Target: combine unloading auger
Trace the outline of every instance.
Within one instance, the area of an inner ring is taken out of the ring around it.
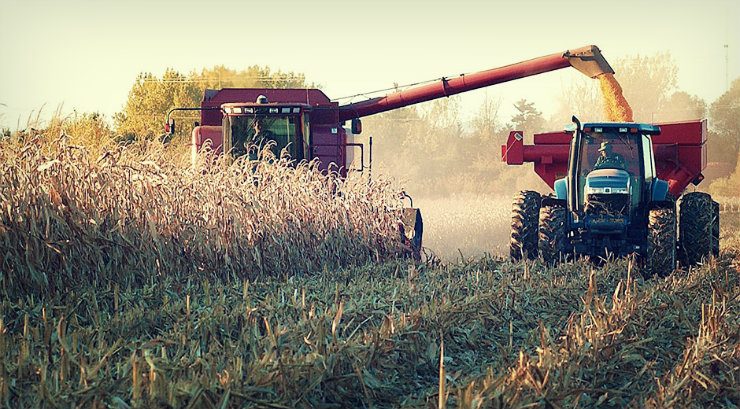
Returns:
[[[340,121],[367,116],[424,102],[514,80],[528,77],[568,67],[572,67],[590,77],[595,78],[605,73],[615,73],[602,54],[597,46],[591,45],[501,67],[459,76],[454,78],[443,78],[436,82],[407,89],[384,96],[346,105],[340,107]]]

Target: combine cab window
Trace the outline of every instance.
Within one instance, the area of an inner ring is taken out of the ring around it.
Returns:
[[[304,152],[301,132],[300,117],[296,115],[240,115],[228,117],[232,151],[233,156],[241,156],[248,155],[253,160],[257,159],[259,150],[263,148],[270,142],[274,143],[272,150],[275,155],[279,157],[282,151],[286,150],[292,159],[300,161],[304,159]]]

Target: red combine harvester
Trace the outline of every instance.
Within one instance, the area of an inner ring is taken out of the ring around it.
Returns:
[[[502,149],[502,160],[511,165],[533,162],[535,171],[556,193],[545,198],[535,191],[522,191],[514,198],[510,251],[512,259],[542,257],[547,262],[556,262],[572,255],[600,256],[637,254],[643,259],[649,274],[666,275],[673,271],[678,257],[685,266],[697,264],[705,257],[719,254],[719,205],[706,193],[695,192],[683,193],[689,184],[698,185],[703,179],[702,172],[706,166],[707,120],[657,124],[621,123],[588,123],[581,125],[574,116],[574,130],[536,134],[533,145],[524,145],[522,132],[512,131]]]
[[[488,86],[569,67],[573,67],[592,78],[613,71],[596,46],[587,46],[502,67],[451,78],[443,78],[433,83],[410,88],[383,96],[345,105],[330,100],[320,89],[227,88],[219,90],[206,90],[200,108],[175,108],[167,114],[167,132],[174,133],[174,120],[170,120],[170,113],[179,110],[201,110],[201,122],[192,130],[192,151],[194,156],[206,143],[217,153],[228,152],[235,156],[250,154],[249,145],[272,141],[275,153],[286,149],[292,158],[298,161],[319,159],[322,170],[334,169],[343,178],[353,166],[364,169],[365,144],[356,137],[363,129],[359,118]],[[421,247],[422,231],[422,218],[418,209],[404,209],[402,218],[402,237],[417,254]],[[343,126],[347,121],[352,121],[349,129]],[[359,148],[359,160],[354,156]]]

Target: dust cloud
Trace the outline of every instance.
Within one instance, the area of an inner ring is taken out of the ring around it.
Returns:
[[[447,262],[458,261],[462,257],[466,260],[477,258],[486,253],[494,255],[508,255],[511,218],[511,197],[480,194],[463,194],[446,197],[423,197],[415,198],[414,205],[421,209],[424,223],[423,245],[430,252],[443,261]]]

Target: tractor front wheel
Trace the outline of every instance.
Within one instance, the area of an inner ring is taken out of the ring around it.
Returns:
[[[512,261],[518,261],[523,258],[536,259],[538,254],[538,223],[541,200],[541,196],[538,192],[532,191],[520,191],[514,198],[512,208],[512,217],[510,243],[510,255]]]
[[[675,211],[670,208],[651,209],[649,213],[647,240],[647,251],[645,263],[646,276],[652,276],[656,275],[664,277],[672,273],[676,265],[676,258],[677,236]]]
[[[566,210],[563,206],[555,205],[548,205],[541,207],[539,215],[539,237],[538,246],[539,252],[545,262],[551,265],[560,261],[565,255],[566,221]]]
[[[682,195],[677,202],[678,216],[678,236],[680,252],[680,260],[683,265],[688,267],[700,263],[702,259],[718,252],[719,246],[719,217],[715,203],[709,194],[698,192],[693,192]]]

